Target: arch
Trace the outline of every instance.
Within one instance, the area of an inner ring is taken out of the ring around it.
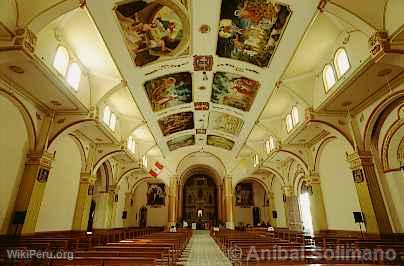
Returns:
[[[146,176],[142,177],[136,180],[134,184],[132,185],[131,192],[134,193],[139,185],[144,182],[150,179],[156,182],[165,183],[162,179],[158,178],[156,178],[149,176]]]
[[[327,127],[327,129],[331,130],[334,135],[339,135],[349,143],[352,149],[355,149],[355,147],[353,139],[346,133],[337,127],[333,125],[333,124],[326,121],[315,119],[314,120],[310,120],[311,123],[318,123]]]
[[[119,148],[119,149],[114,150],[107,153],[103,155],[98,159],[94,165],[94,171],[95,171],[105,162],[106,162],[111,158],[116,155],[121,153],[125,153],[125,150]]]
[[[57,3],[53,3],[50,1],[48,1],[47,5],[39,12],[32,17],[26,24],[34,33],[38,33],[46,26],[59,17],[79,7],[80,5],[80,1],[74,0],[62,0]],[[41,2],[46,2],[45,0]]]
[[[264,172],[262,173],[266,173],[269,175],[267,176],[272,175],[279,179],[281,183],[282,186],[286,186],[286,184],[285,180],[281,174],[275,169],[271,167],[266,166],[259,168],[259,173]]]
[[[314,163],[313,168],[316,173],[319,169],[319,159],[321,156],[321,154],[324,149],[324,148],[326,145],[327,144],[333,140],[337,138],[333,136],[329,137],[328,137],[322,140],[316,151],[316,153],[314,159]]]
[[[380,133],[380,127],[384,122],[388,116],[391,112],[393,110],[404,102],[404,90],[400,90],[388,96],[383,100],[374,108],[367,121],[363,135],[363,145],[361,148],[364,150],[371,145],[374,140],[377,139]]]
[[[84,119],[83,119],[76,121],[75,121],[63,127],[53,134],[51,136],[49,139],[48,146],[49,146],[58,138],[62,135],[66,133],[67,134],[73,131],[86,124],[94,121],[94,119],[88,118]]]
[[[210,166],[203,164],[195,164],[189,167],[190,168],[185,169],[179,177],[180,182],[183,184],[192,176],[196,174],[204,174],[209,176],[214,180],[217,185],[221,184],[224,177],[219,174],[215,169]]]
[[[280,148],[278,152],[283,152],[289,154],[292,158],[301,163],[302,163],[305,169],[305,171],[308,171],[308,165],[305,161],[305,160],[295,153],[291,151],[284,149]]]
[[[17,108],[21,115],[24,121],[28,137],[28,141],[29,151],[34,151],[36,147],[37,143],[37,139],[36,128],[32,117],[29,112],[27,108],[12,92],[5,90],[2,88],[0,88],[0,95],[2,95],[7,99]]]
[[[227,174],[227,170],[225,165],[221,159],[216,155],[212,153],[204,151],[204,152],[197,151],[188,154],[181,159],[177,165],[176,169],[176,173],[180,176],[183,176],[183,173],[193,165],[197,165],[201,166],[200,162],[202,157],[204,163],[203,165],[207,166],[215,170],[217,174],[216,173],[217,178],[222,178]]]
[[[389,170],[392,168],[390,164],[389,151],[391,142],[397,131],[403,126],[404,126],[404,120],[399,119],[394,122],[389,128],[385,134],[382,145],[381,149],[381,153],[380,157],[382,161],[383,168],[384,171]],[[398,157],[397,155],[397,159],[398,161]]]
[[[73,141],[76,145],[79,151],[81,159],[82,164],[81,167],[81,171],[84,172],[86,167],[86,164],[87,160],[84,147],[81,140],[76,136],[73,134],[69,134]]]
[[[262,186],[267,194],[271,191],[270,190],[267,184],[262,180],[258,177],[253,176],[249,176],[244,178],[243,177],[240,181],[239,179],[236,184],[232,187],[233,191],[235,191],[234,190],[238,184],[247,181],[252,181],[256,182]]]

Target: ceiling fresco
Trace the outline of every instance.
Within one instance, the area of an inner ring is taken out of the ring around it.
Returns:
[[[176,137],[168,141],[167,140],[167,145],[170,151],[173,151],[177,149],[193,145],[195,144],[195,135],[186,135],[182,136]]]
[[[235,143],[235,142],[227,138],[215,135],[208,135],[207,138],[207,144],[213,146],[227,150],[232,150]]]
[[[279,3],[274,4],[269,0],[223,0],[221,8],[217,48],[216,52],[219,56],[247,62],[262,67],[266,67],[274,53],[289,19],[291,12],[288,7]]]
[[[228,114],[214,111],[210,113],[209,120],[209,129],[213,130],[217,130],[230,134],[237,136],[239,135],[244,123],[243,120],[233,115]]]
[[[145,0],[141,1],[131,1],[127,3],[121,4],[116,7],[115,12],[119,22],[126,45],[133,60],[137,66],[142,66],[155,61],[161,58],[168,57],[173,57],[181,53],[187,48],[189,39],[189,26],[186,17],[181,8],[171,2],[163,1],[156,1]]]
[[[165,136],[179,132],[185,130],[194,129],[194,113],[190,111],[189,112],[185,112],[177,113],[170,115],[169,115],[158,120],[158,123],[163,134]]]
[[[164,109],[192,102],[192,78],[190,72],[182,72],[180,73],[170,74],[146,82],[144,86],[150,103],[154,112],[160,111]]]
[[[226,105],[235,108],[239,109],[246,112],[249,111],[255,99],[257,92],[260,87],[260,83],[240,75],[222,72],[217,72],[214,74],[211,100],[213,103]]]

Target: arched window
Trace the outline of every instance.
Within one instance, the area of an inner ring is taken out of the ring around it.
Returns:
[[[268,140],[266,142],[266,150],[267,154],[268,154],[274,150],[275,148],[275,138],[272,136],[270,136]]]
[[[253,166],[256,167],[259,163],[259,158],[257,154],[253,157]]]
[[[69,63],[69,54],[66,48],[62,46],[59,46],[54,57],[53,66],[61,75],[65,76]]]
[[[130,152],[135,153],[136,148],[136,144],[135,141],[132,136],[129,136],[128,139],[127,147]]]
[[[286,122],[287,132],[290,132],[293,128],[293,123],[291,114],[288,114],[286,118]]]
[[[81,78],[81,71],[80,66],[76,63],[72,63],[69,67],[67,74],[66,79],[70,86],[72,86],[76,91],[78,90]]]
[[[103,122],[109,126],[110,122],[111,115],[111,111],[109,107],[110,106],[106,106],[104,109],[103,116]]]
[[[117,120],[117,118],[115,114],[113,113],[111,113],[111,116],[109,126],[112,131],[115,131]]]
[[[342,77],[350,68],[350,64],[348,56],[345,49],[343,48],[339,48],[335,55],[334,62],[338,78]]]
[[[329,64],[327,65],[326,65],[323,71],[323,80],[325,88],[326,92],[327,91],[332,88],[335,84],[336,83],[336,79],[333,67]]]
[[[292,117],[293,126],[296,126],[299,122],[299,116],[298,109],[295,105],[294,107],[293,105],[291,113]]]
[[[148,159],[146,155],[144,155],[142,159],[142,161],[144,168],[147,168],[148,164]]]

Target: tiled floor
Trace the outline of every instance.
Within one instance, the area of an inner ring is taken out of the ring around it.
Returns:
[[[203,231],[195,230],[191,239],[186,249],[183,254],[180,264],[188,266],[208,266],[221,265],[225,266],[228,265],[232,265],[230,261],[226,257],[217,245],[215,241],[211,238],[208,231]]]

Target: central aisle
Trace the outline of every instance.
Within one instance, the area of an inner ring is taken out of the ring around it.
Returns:
[[[191,239],[186,249],[183,260],[183,265],[188,265],[193,266],[195,265],[200,266],[204,265],[208,266],[219,265],[232,265],[228,258],[226,257],[209,234],[209,231],[195,230]]]

